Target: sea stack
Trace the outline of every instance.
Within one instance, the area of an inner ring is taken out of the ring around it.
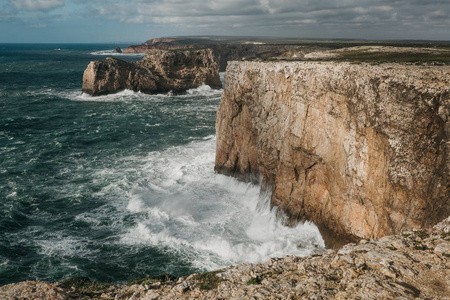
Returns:
[[[108,58],[104,61],[92,61],[87,67],[84,73],[82,91],[93,96],[115,93],[127,89],[152,94],[172,92],[176,94],[184,93],[189,89],[198,87],[204,84],[217,89],[222,87],[219,75],[219,65],[211,49],[170,51],[162,50],[150,50],[147,55],[141,61],[135,62],[128,62],[114,58]]]
[[[273,191],[271,203],[283,209],[293,221],[310,220],[317,224],[327,244],[331,246],[361,239],[378,238],[421,227],[430,227],[450,215],[450,83],[450,66],[443,66],[384,63],[375,64],[328,61],[318,62],[241,62],[229,62],[225,78],[225,87],[216,121],[217,147],[215,168],[217,172],[249,181],[262,175],[264,185]]]

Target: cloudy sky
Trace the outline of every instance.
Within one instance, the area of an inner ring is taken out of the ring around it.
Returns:
[[[372,39],[413,39],[450,40],[450,0],[239,0],[96,0],[0,0],[0,42],[142,42],[153,37],[191,35],[231,35],[297,37],[302,38],[349,38]]]

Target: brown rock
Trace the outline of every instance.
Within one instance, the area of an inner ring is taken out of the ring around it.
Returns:
[[[243,39],[236,41],[229,40],[228,42],[220,39],[211,39],[179,38],[156,38],[147,41],[140,45],[132,45],[123,50],[123,53],[146,53],[152,49],[166,50],[185,49],[191,49],[208,48],[212,49],[214,54],[219,61],[219,67],[221,72],[225,70],[228,61],[235,60],[240,60],[244,58],[270,58],[285,55],[289,52],[296,53],[298,58],[304,55],[303,51],[298,50],[298,45],[292,45],[270,44],[245,42]],[[314,50],[310,50],[305,52],[310,52]]]
[[[433,67],[393,64],[376,65],[329,62],[230,62],[225,77],[226,85],[217,116],[216,129],[217,136],[216,171],[248,180],[262,175],[264,183],[273,189],[272,204],[280,207],[291,216],[292,221],[307,219],[316,223],[328,244],[362,238],[375,238],[398,233],[408,229],[432,226],[450,214],[450,188],[449,184],[450,154],[450,66]]]
[[[89,64],[84,73],[82,91],[92,95],[100,95],[114,93],[126,89],[150,94],[171,92],[178,93],[183,93],[187,90],[193,88],[206,84],[214,88],[222,88],[218,72],[218,64],[211,50],[207,49],[197,50],[173,51],[153,50],[149,51],[147,56],[138,62],[128,62],[113,58],[108,58],[104,61],[94,61]]]

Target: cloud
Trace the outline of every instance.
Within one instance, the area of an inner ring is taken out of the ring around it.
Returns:
[[[18,10],[31,11],[47,11],[64,5],[64,0],[10,0],[10,1],[14,7]]]
[[[289,24],[301,27],[305,24],[339,24],[343,28],[356,25],[364,26],[373,25],[381,27],[392,26],[410,26],[412,22],[418,27],[428,28],[441,25],[443,20],[447,25],[449,20],[445,20],[450,10],[450,2],[441,0],[241,0],[211,0],[206,2],[202,0],[183,1],[179,0],[133,0],[125,2],[115,1],[107,2],[93,1],[92,8],[102,15],[125,22],[131,22],[127,18],[140,21],[137,23],[155,23],[181,25],[208,25],[212,28],[232,26],[229,21],[233,20],[245,25],[266,27],[270,32],[270,26],[278,24]]]
[[[449,40],[448,31],[450,27],[450,0],[207,0],[35,0],[8,0],[2,9],[0,3],[0,20],[5,24],[13,17],[17,20],[31,23],[31,15],[41,23],[55,22],[56,12],[51,10],[65,5],[64,9],[56,11],[61,15],[57,21],[61,23],[64,18],[77,21],[84,20],[83,25],[87,28],[88,24],[105,25],[100,27],[105,33],[109,30],[108,26],[121,24],[136,37],[149,38],[168,34],[173,35],[247,35],[326,38],[407,39],[436,39]]]

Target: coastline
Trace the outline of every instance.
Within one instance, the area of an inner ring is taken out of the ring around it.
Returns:
[[[450,291],[450,217],[430,229],[416,229],[393,236],[387,236],[377,240],[362,240],[357,244],[348,244],[340,250],[329,250],[324,253],[301,258],[293,256],[270,259],[267,263],[251,264],[243,264],[201,274],[195,274],[177,279],[172,277],[142,279],[139,284],[119,285],[100,284],[81,279],[57,283],[29,281],[7,285],[0,287],[0,296],[6,299],[63,299],[72,298],[131,299],[244,299],[248,298],[265,299],[308,299],[315,298],[338,299],[372,298],[383,299],[393,298],[416,299],[447,299]]]

